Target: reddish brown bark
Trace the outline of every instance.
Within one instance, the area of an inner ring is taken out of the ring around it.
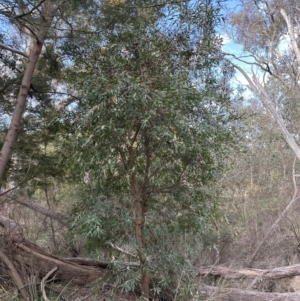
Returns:
[[[28,58],[28,60],[19,91],[16,101],[15,107],[12,115],[10,125],[3,145],[0,154],[0,184],[3,178],[6,166],[11,155],[13,150],[13,147],[16,141],[22,118],[32,79],[36,65],[42,50],[43,45],[54,16],[54,12],[56,11],[56,7],[53,6],[50,1],[45,1],[44,6],[44,12],[43,17],[44,23],[39,25],[40,29],[36,34],[31,36],[30,48]]]
[[[132,139],[131,140],[131,144],[128,148],[129,158],[129,164],[131,172],[131,183],[134,196],[134,212],[135,234],[136,238],[138,247],[138,255],[140,262],[140,267],[142,276],[140,285],[142,297],[147,300],[149,300],[150,290],[150,276],[149,272],[145,270],[146,261],[147,261],[145,254],[146,241],[143,232],[145,220],[145,202],[147,201],[142,199],[142,195],[138,181],[134,170],[135,166],[135,149],[133,146],[137,139],[141,126],[141,124],[139,124]]]

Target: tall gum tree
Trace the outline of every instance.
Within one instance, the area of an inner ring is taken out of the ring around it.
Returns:
[[[85,172],[89,176],[80,192],[81,196],[74,210],[75,218],[74,227],[95,248],[115,244],[121,244],[131,248],[130,253],[139,259],[140,264],[139,273],[134,282],[125,281],[132,290],[139,281],[142,296],[148,300],[150,295],[150,284],[164,275],[167,280],[175,273],[162,268],[163,257],[174,268],[175,249],[171,249],[184,233],[199,233],[205,226],[214,207],[214,200],[211,191],[220,171],[225,145],[231,139],[228,121],[231,116],[229,109],[229,90],[228,81],[232,70],[222,58],[220,40],[215,33],[215,27],[218,22],[218,6],[210,1],[184,1],[180,3],[168,3],[163,5],[154,1],[108,1],[101,3],[96,14],[80,24],[87,34],[65,43],[61,51],[70,59],[70,66],[67,71],[69,82],[76,86],[81,97],[66,117],[72,120],[72,130],[65,136],[64,147],[72,165],[83,178]]]
[[[297,157],[300,159],[300,146],[295,138],[298,133],[292,125],[299,117],[294,117],[292,123],[289,120],[293,114],[295,101],[299,94],[300,60],[299,38],[300,30],[299,24],[300,20],[299,2],[291,0],[273,0],[261,1],[249,0],[241,2],[240,10],[232,14],[230,20],[231,27],[230,34],[234,41],[242,45],[245,52],[245,56],[237,57],[232,54],[234,67],[244,76],[250,90],[257,96],[274,119],[278,125],[286,141]],[[280,90],[275,96],[271,87],[277,86]],[[248,66],[251,65],[251,70],[250,72]]]
[[[300,50],[299,46],[300,28],[300,9],[298,1],[290,0],[267,0],[261,1],[249,0],[240,2],[241,5],[239,11],[232,14],[230,19],[231,29],[230,33],[234,41],[242,45],[245,52],[244,56],[238,57],[232,54],[233,61],[233,65],[244,77],[247,83],[248,88],[254,93],[277,123],[285,140],[298,159],[300,159],[299,134],[299,107],[298,102],[299,92],[300,64]],[[280,221],[287,213],[298,198],[294,195],[289,204],[274,223],[247,262],[251,266],[261,247],[272,233]],[[297,194],[296,183],[294,171],[295,161],[293,167],[293,178],[296,195]],[[251,71],[245,66],[251,66]]]

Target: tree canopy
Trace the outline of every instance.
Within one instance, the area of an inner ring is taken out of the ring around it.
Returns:
[[[124,284],[125,290],[133,290],[139,282],[142,295],[149,300],[150,282],[154,283],[164,275],[165,283],[156,284],[154,294],[177,278],[180,268],[195,259],[190,255],[182,255],[180,243],[192,244],[193,238],[207,227],[216,209],[217,195],[215,184],[222,171],[224,157],[232,140],[233,128],[229,81],[234,71],[221,52],[222,41],[216,33],[216,28],[221,20],[219,1],[185,1],[165,3],[153,0],[141,1],[137,0],[117,1],[87,1],[80,5],[76,0],[67,4],[63,1],[27,2],[20,1],[17,7],[10,1],[0,6],[0,11],[4,17],[8,17],[14,29],[21,29],[20,39],[28,38],[32,45],[28,50],[17,50],[15,44],[8,39],[2,41],[1,52],[2,64],[13,72],[14,81],[8,76],[3,78],[3,113],[11,114],[12,110],[18,111],[18,121],[12,120],[9,132],[15,131],[12,139],[5,138],[3,150],[10,152],[15,144],[11,173],[17,162],[21,162],[18,168],[22,175],[29,172],[34,180],[43,178],[44,188],[49,184],[48,178],[73,181],[78,192],[73,211],[73,231],[89,244],[100,251],[106,249],[108,245],[121,245],[141,263],[138,271],[129,271],[133,274],[131,281]],[[20,86],[22,99],[21,111],[11,101],[12,95]],[[32,61],[29,56],[36,55],[34,65],[25,85],[21,80]],[[48,9],[51,5],[51,20],[46,24]],[[171,265],[174,258],[180,263],[177,267]],[[16,128],[20,134],[16,143]],[[26,85],[26,94],[21,91]],[[32,186],[40,183],[32,181]]]

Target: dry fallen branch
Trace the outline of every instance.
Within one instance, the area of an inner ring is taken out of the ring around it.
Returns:
[[[236,279],[249,278],[253,279],[257,278],[266,279],[278,279],[296,276],[300,276],[300,263],[295,265],[279,267],[271,269],[266,270],[262,269],[233,269],[225,267],[220,266],[216,266],[202,267],[198,269],[197,274],[198,276],[202,276],[211,275],[220,277],[224,279]]]
[[[15,283],[15,284],[20,292],[23,300],[27,301],[28,299],[29,301],[29,296],[22,279],[11,260],[10,260],[2,250],[0,250],[0,259],[5,263],[8,268],[13,279]]]
[[[41,275],[45,275],[49,270],[56,266],[60,267],[59,268],[56,275],[57,279],[62,280],[60,281],[68,282],[72,280],[74,284],[80,285],[84,285],[91,282],[103,277],[107,274],[107,270],[99,267],[93,266],[79,265],[60,257],[54,256],[44,251],[35,245],[29,242],[25,242],[21,244],[17,244],[12,255],[20,264],[20,265],[27,266],[30,271],[35,271]]]
[[[58,267],[54,267],[51,271],[50,270],[42,280],[41,283],[41,289],[44,300],[45,301],[50,301],[47,296],[45,290],[45,283],[50,276],[55,272],[57,271]]]
[[[199,292],[203,295],[209,300],[220,301],[300,301],[300,292],[286,293],[276,293],[260,292],[248,290],[235,289],[231,288],[221,288],[215,287],[207,286],[202,289]]]
[[[58,257],[50,254],[34,244],[25,239],[22,232],[22,228],[14,221],[3,216],[0,216],[0,224],[5,230],[5,244],[9,247],[3,248],[3,251],[7,257],[11,258],[15,265],[24,266],[28,268],[28,271],[37,273],[43,277],[51,270],[55,267],[58,267],[56,278],[62,281],[68,282],[72,280],[74,284],[84,285],[105,276],[107,272],[108,263],[85,260],[77,261],[77,262],[63,258]]]
[[[14,221],[11,219],[7,218],[3,216],[0,216],[0,226],[4,228],[5,230],[6,241],[12,243],[21,242],[24,240],[23,231],[21,227]]]
[[[22,205],[33,210],[46,216],[58,222],[64,226],[67,227],[69,224],[67,217],[60,213],[56,212],[52,209],[46,208],[40,205],[29,201],[24,198],[22,198],[12,195],[8,195],[6,194],[1,197],[4,199],[8,199],[12,201]],[[0,191],[2,194],[5,192],[1,191]]]

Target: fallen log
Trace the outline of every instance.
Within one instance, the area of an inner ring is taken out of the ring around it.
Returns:
[[[221,266],[202,267],[198,269],[197,274],[199,276],[205,276],[209,275],[216,276],[220,277],[224,279],[233,279],[252,278],[256,278],[258,277],[262,279],[278,279],[296,276],[300,276],[300,264],[295,264],[295,265],[279,267],[274,268],[270,269],[232,269],[227,267]]]
[[[23,235],[22,228],[14,221],[3,216],[0,216],[0,225],[5,229],[4,244],[2,250],[16,266],[22,267],[26,267],[28,272],[38,275],[42,278],[51,270],[57,266],[57,270],[55,276],[56,280],[60,280],[66,282],[72,281],[73,284],[84,285],[105,276],[107,272],[108,263],[102,262],[94,262],[87,264],[88,260],[75,262],[52,255],[42,249],[41,248],[25,239]]]
[[[249,290],[245,290],[229,288],[223,288],[207,286],[200,289],[199,293],[204,296],[210,300],[229,301],[300,301],[300,292],[286,293],[275,293],[261,292]]]
[[[71,282],[78,285],[85,285],[91,282],[103,277],[107,274],[107,270],[102,267],[96,266],[81,265],[53,255],[41,250],[40,248],[29,242],[25,242],[21,243],[17,243],[16,246],[11,254],[15,260],[19,262],[20,266],[26,266],[31,273],[33,272],[41,277],[45,276],[49,271],[55,267],[58,268],[55,274],[55,279],[65,282]],[[107,263],[106,267],[109,265]]]

